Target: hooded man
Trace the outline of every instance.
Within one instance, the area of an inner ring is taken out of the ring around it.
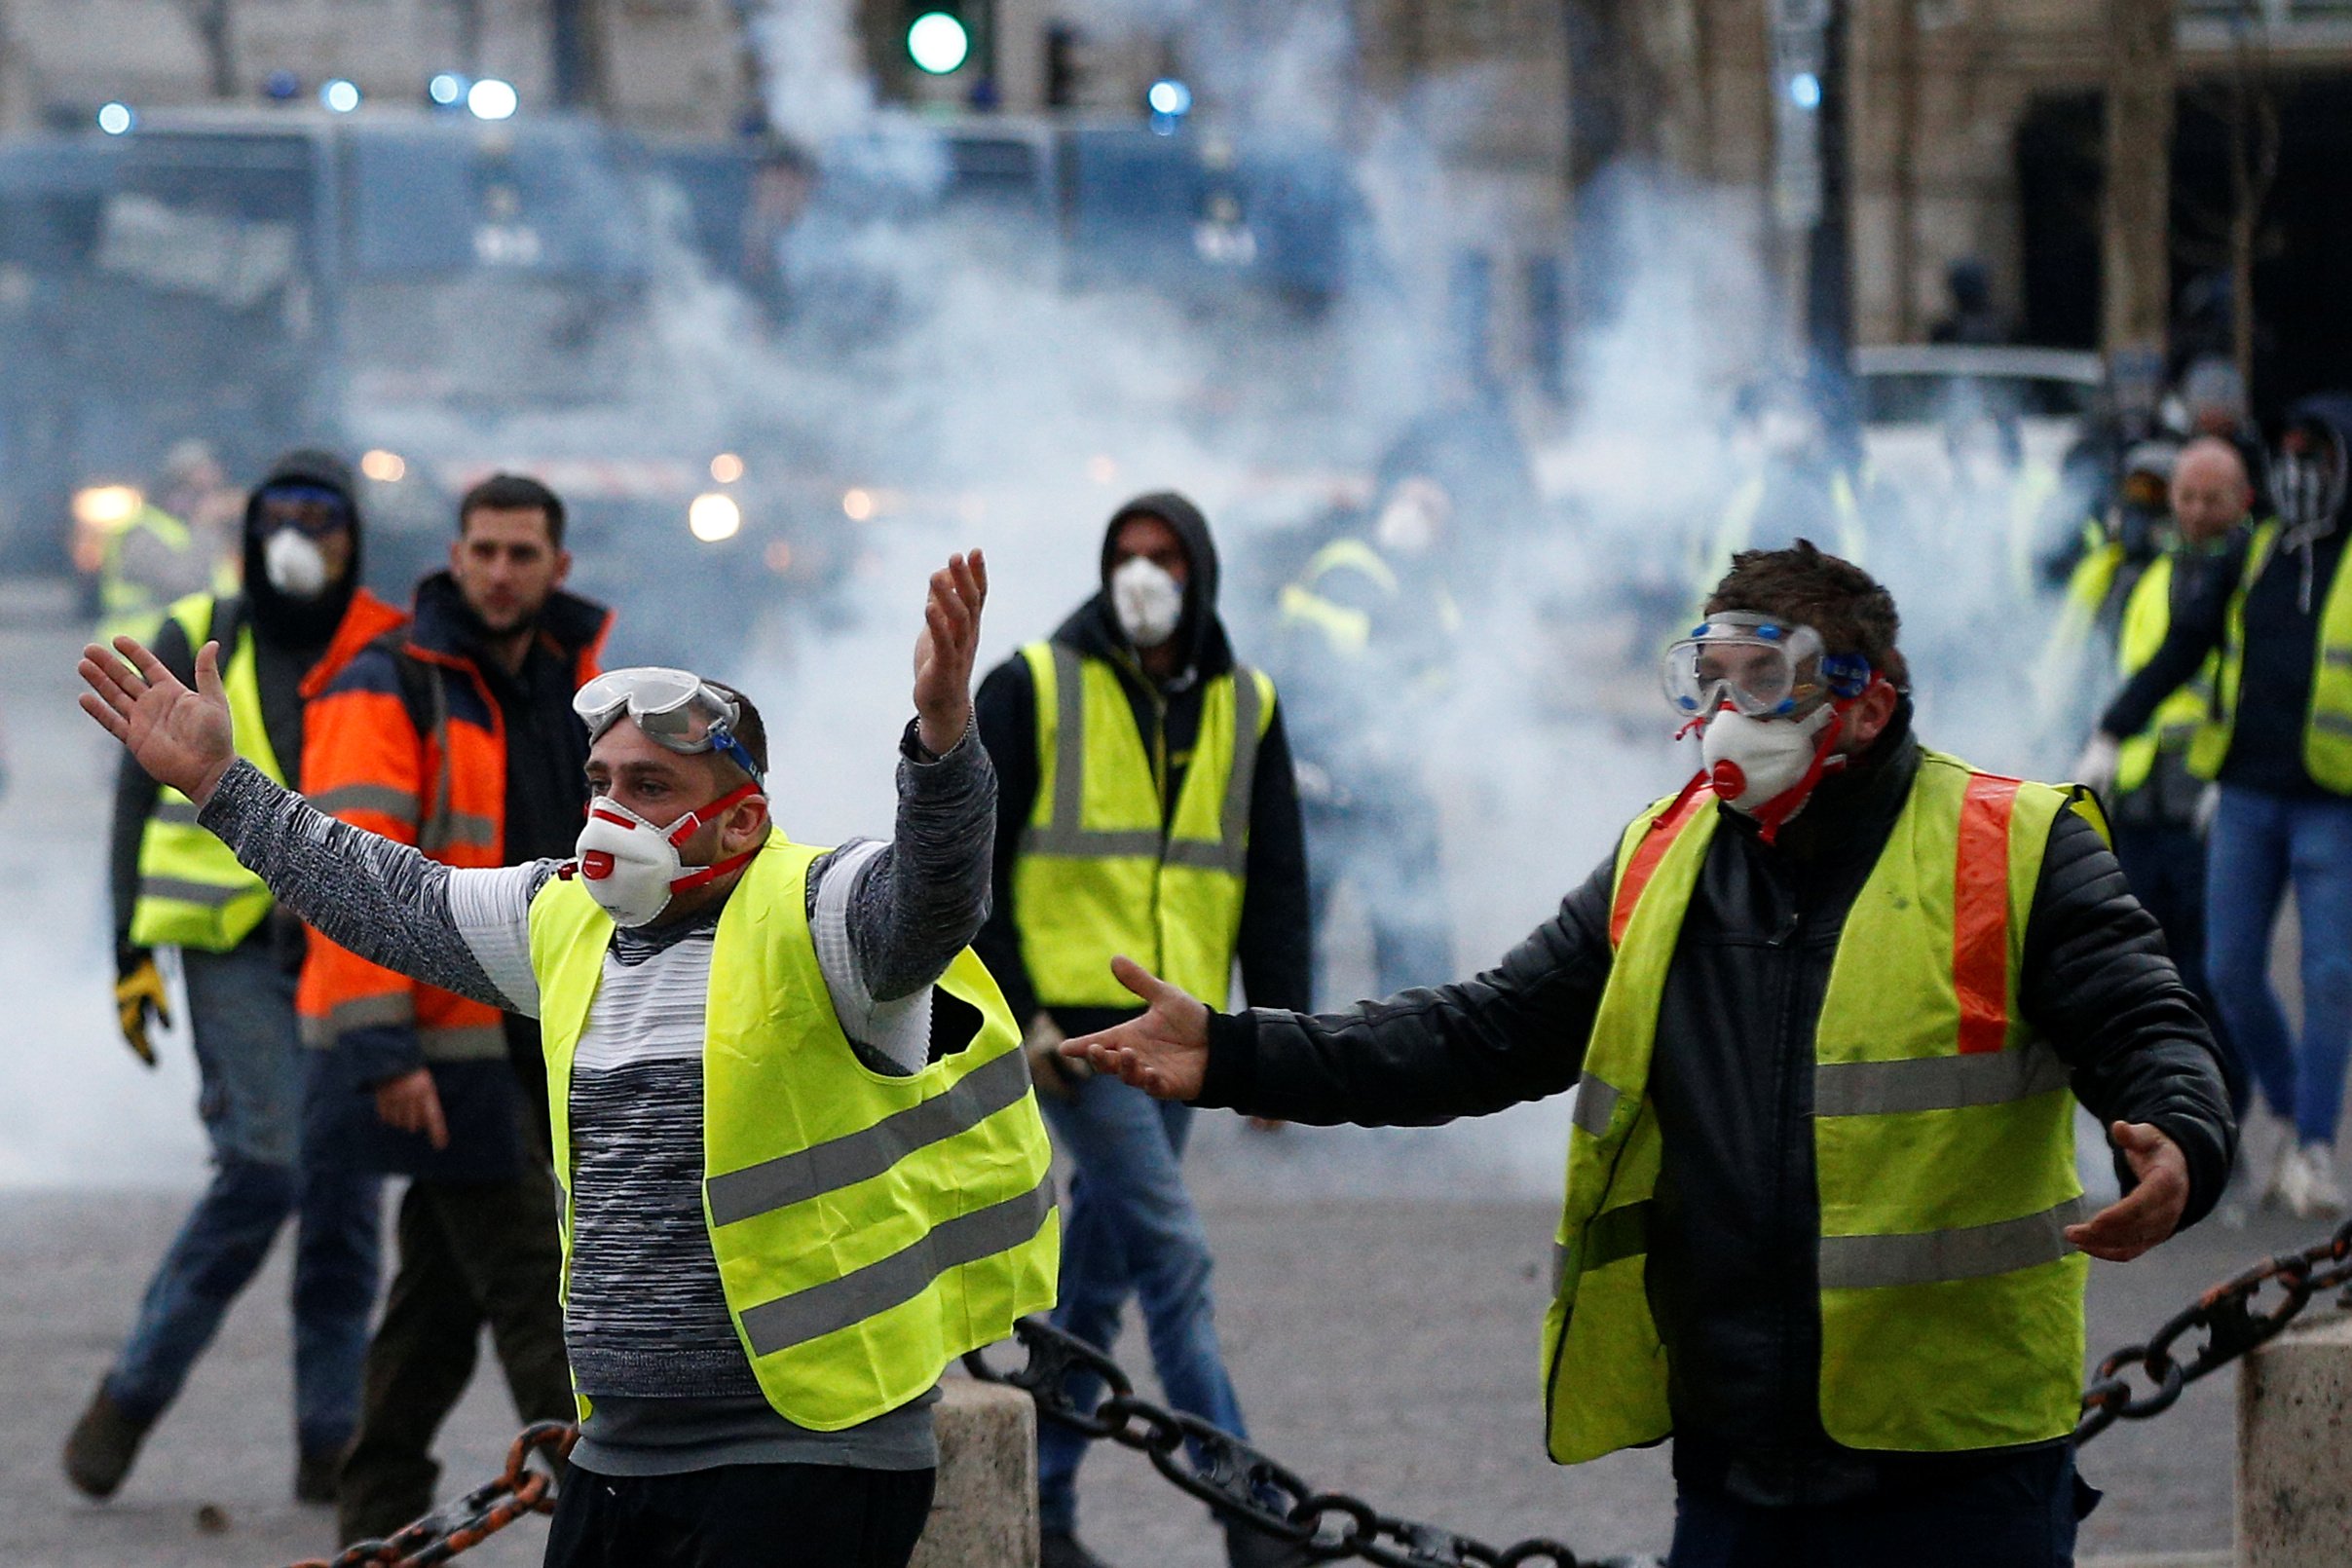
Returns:
[[[126,1477],[145,1434],[172,1400],[290,1213],[299,1215],[293,1287],[298,1499],[331,1502],[335,1470],[353,1434],[378,1263],[377,1178],[322,1167],[300,1135],[303,1084],[293,998],[305,946],[301,923],[278,909],[267,887],[195,822],[192,803],[127,760],[117,785],[112,855],[120,1026],[129,1046],[152,1066],[151,1025],[168,1020],[156,948],[177,947],[202,1087],[199,1108],[212,1146],[215,1175],[147,1288],[132,1335],[71,1434],[63,1457],[69,1480],[92,1497],[108,1497]],[[174,603],[158,632],[156,653],[168,669],[192,679],[197,648],[216,640],[243,758],[280,784],[297,776],[308,704],[358,651],[405,617],[359,587],[361,522],[351,472],[330,454],[300,450],[280,459],[248,500],[243,518],[244,592],[234,596],[194,595]]]
[[[2039,1568],[2071,1560],[2077,1518],[2097,1497],[2074,1477],[2088,1260],[2134,1258],[2209,1210],[2226,1178],[2233,1132],[2206,1026],[2105,844],[2096,804],[2082,791],[1987,775],[1918,742],[1892,598],[1863,571],[1803,543],[1740,555],[1664,668],[1673,712],[1700,728],[1701,772],[1635,816],[1611,855],[1518,947],[1478,977],[1322,1017],[1213,1010],[1128,961],[1118,970],[1147,1014],[1061,1049],[1165,1099],[1317,1123],[1428,1125],[1576,1090],[1543,1368],[1549,1453],[1562,1465],[1673,1437],[1676,1568],[1818,1563],[1847,1568]],[[2130,1193],[2093,1216],[2075,1175],[2076,1101],[2098,1114],[2129,1163]]]
[[[975,945],[1027,1028],[1050,1124],[1075,1162],[1056,1325],[1107,1350],[1128,1294],[1139,1295],[1157,1371],[1174,1406],[1234,1433],[1246,1431],[1213,1329],[1208,1244],[1179,1174],[1190,1115],[1051,1055],[1054,1043],[1133,1017],[1134,1002],[1108,975],[1113,955],[1146,953],[1222,1001],[1236,964],[1252,1004],[1305,1006],[1311,989],[1306,879],[1298,801],[1272,681],[1238,662],[1214,607],[1219,564],[1204,515],[1183,496],[1163,492],[1134,499],[1112,515],[1101,552],[1101,589],[1047,641],[1029,645],[988,676],[976,698],[979,730],[1000,777],[991,913]],[[1050,1424],[1040,1429],[1042,1568],[1083,1568],[1098,1561],[1075,1539],[1075,1476],[1086,1439]],[[1270,1538],[1230,1526],[1229,1552],[1237,1565],[1279,1560],[1286,1549]]]
[[[2209,840],[2206,908],[2208,982],[2232,1042],[2253,1072],[2270,1114],[2294,1122],[2294,1139],[2277,1162],[2268,1192],[2298,1216],[2338,1213],[2346,1203],[2333,1157],[2352,1042],[2352,954],[2337,934],[2352,926],[2352,574],[2344,571],[2347,474],[2352,474],[2352,398],[2309,398],[2292,410],[2269,473],[2277,517],[2236,535],[2185,603],[2177,604],[2164,642],[2109,707],[2076,770],[2101,788],[2115,779],[2124,740],[2143,731],[2167,697],[2220,656],[2210,717],[2188,745],[2188,767],[2221,787]],[[2295,1044],[2268,973],[2272,930],[2289,881],[2295,888],[2301,941],[2303,1034]]]

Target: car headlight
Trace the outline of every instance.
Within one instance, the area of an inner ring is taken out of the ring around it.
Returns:
[[[124,527],[136,515],[143,503],[143,497],[135,487],[120,484],[89,486],[75,492],[71,501],[71,511],[76,522],[88,528],[110,531]]]
[[[696,497],[690,504],[688,518],[690,530],[696,539],[707,543],[717,543],[732,538],[739,532],[742,522],[741,508],[733,498],[720,492],[710,492]]]

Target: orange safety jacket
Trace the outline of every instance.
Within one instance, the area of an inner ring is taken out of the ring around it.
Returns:
[[[455,587],[437,576],[419,590],[419,618],[402,633],[382,639],[353,660],[309,709],[302,765],[303,792],[317,808],[347,823],[417,847],[431,860],[459,869],[504,866],[508,741],[504,713],[450,622]],[[414,1039],[414,1049],[369,1050],[370,1063],[352,1064],[350,1088],[365,1088],[423,1064],[443,1081],[445,1069],[496,1063],[499,1080],[508,1077],[505,1026],[499,1010],[368,962],[314,931],[296,997],[303,1043],[315,1049]],[[595,676],[612,614],[567,595],[559,595],[561,613],[542,616],[541,634],[572,667],[575,686]],[[445,1112],[455,1112],[448,1081],[441,1082]]]

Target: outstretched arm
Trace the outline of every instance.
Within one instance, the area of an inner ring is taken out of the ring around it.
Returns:
[[[218,671],[218,645],[207,643],[196,657],[197,690],[182,685],[145,647],[128,637],[117,639],[117,652],[88,647],[78,668],[91,690],[79,701],[158,781],[180,789],[200,806],[200,823],[220,837],[288,908],[331,939],[364,958],[431,985],[508,1011],[536,1012],[536,995],[515,995],[493,981],[451,909],[451,878],[459,874],[477,881],[467,903],[485,912],[475,940],[500,934],[492,928],[527,921],[529,898],[551,870],[549,864],[457,874],[405,846],[325,816],[236,757],[230,717]]]

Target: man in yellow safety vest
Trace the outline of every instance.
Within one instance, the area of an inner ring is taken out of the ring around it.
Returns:
[[[1215,606],[1219,562],[1204,516],[1183,496],[1164,492],[1132,499],[1110,518],[1099,559],[1100,588],[1046,641],[1027,646],[988,677],[978,695],[979,728],[1003,782],[998,807],[995,896],[978,946],[1027,1028],[1050,1124],[1076,1165],[1056,1325],[1107,1350],[1130,1294],[1139,1299],[1162,1385],[1176,1408],[1241,1434],[1244,1420],[1214,1333],[1208,1244],[1179,1170],[1191,1114],[1063,1063],[1050,1046],[1132,1015],[1134,1005],[1106,969],[1113,953],[1139,953],[1204,995],[1226,1000],[1236,967],[1252,1003],[1304,1007],[1310,994],[1307,904],[1299,809],[1283,720],[1269,678],[1238,662]],[[1087,1443],[1074,1433],[1054,1424],[1040,1430],[1041,1568],[1094,1568],[1098,1561],[1075,1537],[1076,1474]],[[1228,1556],[1240,1568],[1285,1556],[1285,1544],[1237,1524],[1227,1527]]]
[[[2095,802],[2079,791],[1988,775],[1918,743],[1892,599],[1862,570],[1800,543],[1739,556],[1666,669],[1677,711],[1701,723],[1703,769],[1683,789],[1637,813],[1611,856],[1518,948],[1477,979],[1332,1016],[1217,1013],[1130,962],[1118,973],[1150,1011],[1063,1049],[1161,1097],[1311,1122],[1429,1123],[1576,1089],[1543,1372],[1549,1454],[1564,1465],[1672,1437],[1679,1495],[1673,1561],[1680,1568],[1800,1562],[1853,1568],[2024,1568],[2070,1560],[2077,1516],[2096,1499],[2073,1474],[2087,1257],[2133,1258],[2205,1213],[2225,1179],[2234,1135],[2206,1026],[2107,848]],[[2097,1113],[2129,1165],[2130,1192],[2094,1215],[2074,1174],[2075,1102]]]
[[[977,554],[934,574],[899,767],[896,838],[828,850],[789,842],[767,817],[765,731],[749,698],[686,671],[639,667],[600,675],[574,698],[591,735],[589,809],[574,860],[456,869],[318,812],[232,756],[229,712],[209,651],[192,692],[136,644],[86,651],[84,705],[317,931],[370,961],[541,1024],[564,1251],[565,1332],[583,1428],[571,1466],[593,1480],[564,1487],[544,1560],[554,1568],[645,1563],[904,1568],[925,1525],[937,1461],[930,1407],[945,1366],[1051,1302],[1060,1238],[1047,1145],[1011,1013],[967,947],[987,902],[994,779],[972,724],[969,680],[986,585]]]

